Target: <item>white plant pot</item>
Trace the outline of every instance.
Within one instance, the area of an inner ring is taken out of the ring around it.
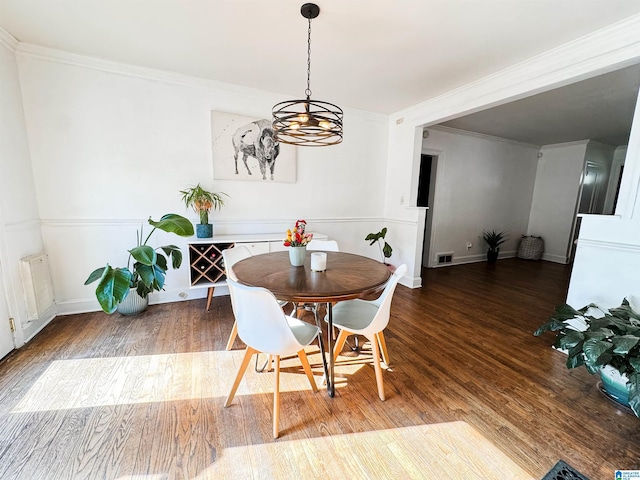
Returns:
[[[129,293],[124,300],[117,305],[117,310],[120,314],[130,316],[139,314],[147,308],[149,300],[148,295],[144,298],[140,296],[137,292],[135,288],[129,289]]]

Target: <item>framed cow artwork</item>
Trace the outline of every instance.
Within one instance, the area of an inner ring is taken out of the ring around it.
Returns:
[[[214,180],[233,180],[296,183],[296,146],[281,144],[276,141],[270,119],[266,118],[256,118],[212,110],[211,115],[212,153]]]

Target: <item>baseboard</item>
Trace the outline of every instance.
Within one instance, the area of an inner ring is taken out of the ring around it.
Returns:
[[[542,260],[553,262],[555,263],[566,264],[568,263],[566,256],[556,255],[544,253],[542,257]]]

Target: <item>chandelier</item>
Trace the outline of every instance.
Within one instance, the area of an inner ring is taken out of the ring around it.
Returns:
[[[303,17],[308,19],[307,82],[307,87],[305,91],[306,99],[284,101],[277,104],[272,108],[273,120],[273,127],[277,141],[282,143],[303,146],[325,146],[334,145],[342,142],[343,132],[343,110],[335,105],[327,102],[311,99],[310,79],[311,57],[311,20],[319,15],[320,9],[316,4],[307,3],[301,6],[301,13]]]

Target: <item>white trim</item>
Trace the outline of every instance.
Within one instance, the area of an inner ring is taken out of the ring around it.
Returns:
[[[37,228],[35,229],[39,229],[42,225],[41,221],[36,219],[22,221],[21,222],[9,223],[4,224],[5,230],[10,232],[17,231],[22,231]]]
[[[591,141],[592,140],[580,140],[576,141],[566,142],[545,145],[541,147],[541,150],[544,150],[558,148],[564,148],[572,146],[588,145]]]
[[[549,261],[554,263],[567,264],[567,257],[565,256],[543,253],[542,260]]]
[[[640,253],[640,244],[632,244],[615,242],[594,240],[582,239],[578,239],[578,246],[583,246],[611,250],[628,252],[635,253]]]
[[[455,134],[464,135],[477,138],[494,141],[520,146],[537,149],[539,149],[543,146],[509,139],[471,131],[462,130],[442,125],[435,125],[425,128],[425,129],[445,132]]]
[[[582,80],[626,66],[634,64],[640,56],[640,13],[609,26],[480,79],[409,108],[393,113],[390,117],[400,116],[413,125],[429,125],[433,123],[439,123],[486,109]]]
[[[288,95],[281,92],[273,92],[235,84],[163,70],[112,61],[86,55],[77,54],[46,47],[16,41],[16,45],[13,49],[18,56],[29,57],[51,62],[101,71],[107,73],[146,80],[161,82],[171,85],[217,91],[221,90],[247,98],[264,100],[264,95],[272,96],[275,103],[279,97],[287,97]],[[387,119],[389,115],[386,114],[353,108],[348,109],[357,113],[364,118],[378,121]]]
[[[95,218],[93,219],[43,219],[41,222],[42,226],[49,227],[68,227],[91,226],[111,226],[147,224],[148,219],[101,219]],[[307,224],[366,223],[388,223],[415,226],[417,222],[412,220],[407,220],[376,217],[344,217],[340,218],[307,218]],[[277,226],[279,232],[283,223],[287,225],[291,223],[291,219],[278,219],[249,218],[236,220],[228,219],[216,220],[212,222],[215,227],[246,225],[272,225]],[[417,207],[406,207],[415,209]],[[24,222],[25,225],[30,222]]]
[[[0,26],[0,43],[6,47],[10,50],[15,53],[19,45],[19,41],[14,37],[10,33]]]

